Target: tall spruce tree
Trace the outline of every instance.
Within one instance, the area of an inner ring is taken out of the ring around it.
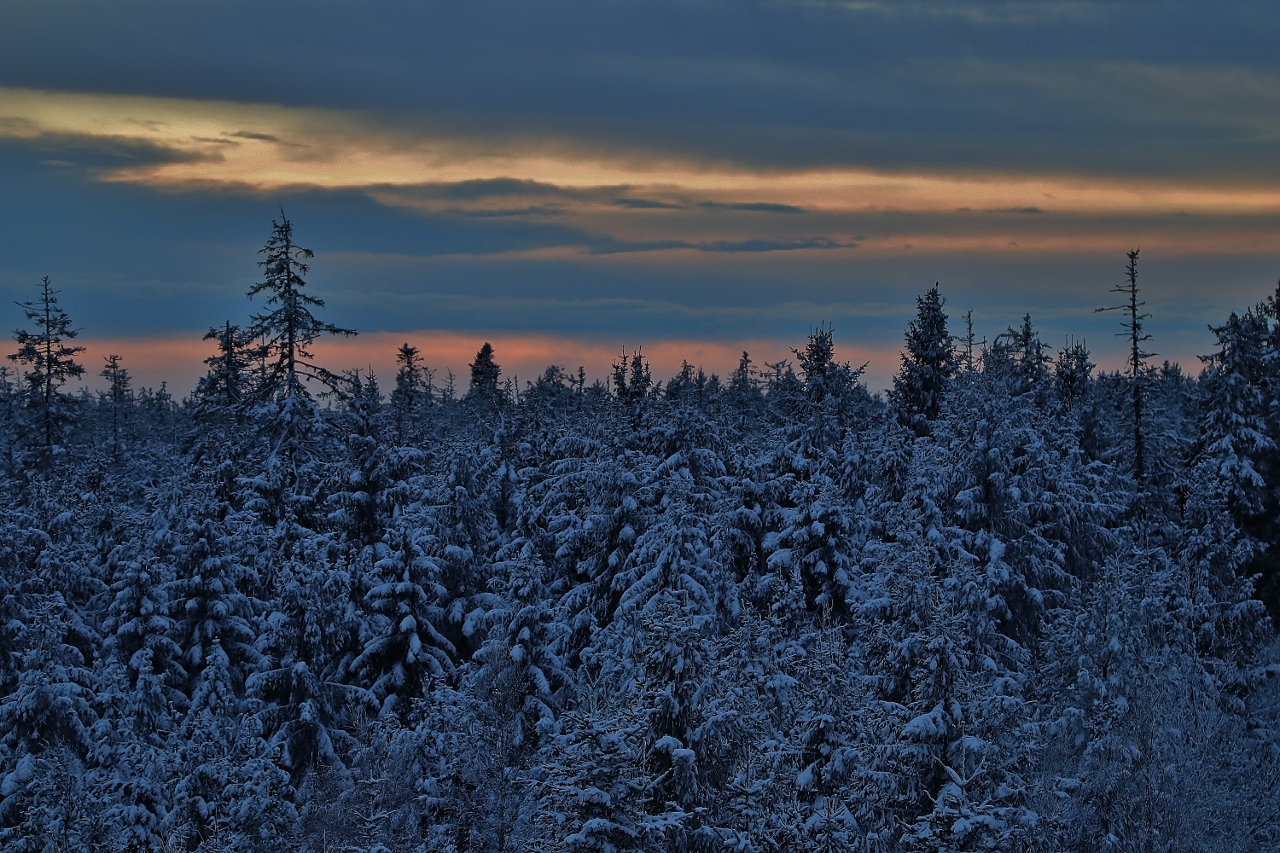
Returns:
[[[253,316],[247,335],[250,339],[262,339],[264,372],[257,390],[261,398],[279,400],[310,397],[305,385],[306,380],[314,379],[330,387],[337,385],[341,378],[315,363],[310,347],[322,335],[354,336],[357,332],[319,320],[312,312],[312,308],[324,308],[324,301],[303,291],[306,283],[302,277],[311,269],[306,262],[314,257],[313,251],[298,246],[293,240],[293,226],[282,210],[279,222],[273,219],[271,237],[259,252],[265,258],[257,264],[263,268],[264,280],[253,285],[247,294],[251,298],[266,293],[265,310]]]
[[[287,518],[306,528],[313,527],[318,485],[317,447],[325,426],[306,384],[309,379],[336,391],[343,378],[316,363],[310,346],[323,335],[352,336],[356,332],[318,320],[311,309],[325,306],[323,300],[303,292],[311,251],[294,244],[292,224],[282,213],[281,221],[273,221],[272,236],[262,250],[264,279],[249,290],[249,297],[267,293],[265,310],[253,316],[247,336],[260,341],[261,375],[254,381],[259,411],[271,448],[260,476],[239,480],[247,488],[245,505],[270,525]]]
[[[68,380],[82,376],[85,368],[75,361],[75,356],[84,351],[84,347],[67,344],[79,334],[67,314],[58,304],[58,291],[52,288],[49,276],[44,276],[41,281],[39,297],[35,300],[17,303],[23,310],[28,320],[34,323],[38,331],[17,330],[14,336],[19,348],[17,352],[9,355],[9,359],[29,367],[22,375],[28,387],[27,403],[34,416],[36,430],[41,442],[40,465],[47,465],[58,451],[63,431],[69,420],[66,400],[59,390]]]
[[[500,367],[494,360],[493,346],[486,341],[478,352],[474,361],[470,366],[471,375],[468,398],[492,403],[497,401],[499,393],[498,380],[500,376]]]
[[[947,315],[943,312],[944,300],[936,283],[924,296],[917,298],[918,313],[907,329],[901,369],[894,379],[894,386],[889,395],[902,422],[921,436],[929,433],[929,423],[939,417],[943,396],[956,369],[956,356],[953,341],[947,329]]]

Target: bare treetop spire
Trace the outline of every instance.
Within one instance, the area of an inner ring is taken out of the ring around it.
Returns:
[[[1126,282],[1111,288],[1110,292],[1126,295],[1128,299],[1120,305],[1094,309],[1098,312],[1118,310],[1123,312],[1126,318],[1122,322],[1123,331],[1116,336],[1129,336],[1132,349],[1128,358],[1131,381],[1134,447],[1134,477],[1140,484],[1145,476],[1145,451],[1142,427],[1143,395],[1142,378],[1146,359],[1158,354],[1142,350],[1142,343],[1151,340],[1151,334],[1144,333],[1142,323],[1151,316],[1138,310],[1147,303],[1138,300],[1137,267],[1140,249],[1136,248],[1127,253]]]

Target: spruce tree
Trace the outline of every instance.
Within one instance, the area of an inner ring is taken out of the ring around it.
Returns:
[[[499,393],[498,381],[500,374],[500,367],[494,360],[494,352],[491,344],[485,341],[470,367],[471,374],[468,398],[493,403],[497,401]]]
[[[744,350],[737,369],[730,376],[726,394],[729,404],[737,415],[736,427],[740,430],[745,428],[749,415],[759,412],[763,402],[763,396],[753,374],[752,365],[748,352]]]
[[[303,291],[306,283],[302,276],[309,272],[307,261],[314,257],[314,252],[294,244],[292,223],[281,210],[281,221],[272,220],[272,235],[259,253],[266,257],[258,263],[264,270],[264,280],[253,285],[247,294],[250,298],[266,293],[265,310],[253,316],[247,335],[251,339],[261,339],[263,343],[264,374],[257,390],[260,398],[267,400],[310,399],[304,381],[314,379],[329,387],[336,385],[340,377],[314,363],[310,346],[323,335],[353,336],[357,332],[320,321],[312,312],[312,308],[324,308],[324,301]]]
[[[128,371],[120,363],[120,355],[112,354],[105,357],[105,365],[100,374],[108,383],[108,388],[101,398],[110,413],[111,427],[111,446],[114,452],[118,453],[122,446],[123,434],[129,412],[133,402],[133,393],[131,387],[131,378]]]
[[[40,466],[47,466],[59,450],[63,431],[69,420],[66,400],[59,390],[68,380],[83,377],[84,367],[75,361],[75,356],[84,351],[84,347],[67,344],[79,334],[67,314],[59,306],[57,296],[59,292],[52,288],[50,278],[45,275],[41,281],[39,299],[17,303],[23,310],[28,320],[34,323],[38,331],[17,330],[14,337],[19,346],[18,352],[8,355],[9,359],[29,367],[22,375],[28,387],[27,398],[28,407],[33,411],[36,428],[41,444]]]
[[[641,349],[637,349],[629,358],[624,351],[619,362],[613,365],[613,385],[615,394],[619,400],[636,403],[647,397],[652,385],[650,367],[643,357]]]
[[[1015,394],[1034,393],[1038,399],[1046,388],[1049,378],[1048,364],[1051,359],[1044,352],[1043,345],[1031,322],[1030,313],[1024,315],[1022,326],[1016,329],[1010,327],[1006,334],[1014,361],[1015,385]]]
[[[447,618],[441,604],[447,592],[440,582],[442,572],[437,563],[425,555],[415,538],[410,524],[406,520],[386,534],[382,559],[375,564],[376,582],[366,595],[366,612],[372,616],[364,649],[350,666],[383,709],[406,717],[412,710],[414,700],[422,698],[432,679],[443,679],[454,671],[455,646],[439,631]]]
[[[270,449],[259,477],[242,477],[245,505],[270,525],[285,519],[307,529],[314,527],[318,484],[317,447],[324,430],[324,421],[307,387],[307,380],[314,380],[334,391],[343,383],[340,376],[315,363],[311,347],[321,335],[353,336],[356,332],[317,320],[311,309],[325,306],[323,300],[303,292],[311,251],[294,244],[292,224],[282,213],[281,221],[273,221],[273,234],[261,251],[264,280],[254,285],[247,295],[267,294],[264,312],[254,315],[246,336],[262,342],[259,352],[261,372],[255,381],[255,397],[259,405],[257,413],[268,436]]]
[[[824,325],[810,333],[805,350],[793,349],[803,373],[806,392],[811,404],[820,404],[830,397],[842,397],[854,387],[863,369],[854,370],[849,363],[836,362],[834,348],[834,329]]]
[[[1247,310],[1243,316],[1232,313],[1224,325],[1210,328],[1218,341],[1219,351],[1202,358],[1207,365],[1199,383],[1205,395],[1200,433],[1203,456],[1211,460],[1221,487],[1226,494],[1228,507],[1240,521],[1262,512],[1266,484],[1257,468],[1262,457],[1275,449],[1275,443],[1267,433],[1268,401],[1264,393],[1267,353],[1267,331],[1265,319]]]
[[[253,435],[243,428],[254,391],[252,382],[253,342],[238,326],[228,321],[221,327],[211,327],[203,339],[217,341],[217,351],[203,361],[208,367],[206,375],[200,378],[190,398],[188,410],[194,423],[188,441],[188,448],[191,458],[202,477],[213,482],[215,492],[221,505],[220,515],[239,503],[237,481],[257,454]]]
[[[209,368],[206,375],[199,380],[193,397],[201,411],[218,410],[225,412],[234,412],[243,405],[252,390],[249,371],[252,361],[251,348],[254,338],[242,331],[239,326],[227,321],[222,329],[211,327],[202,340],[217,340],[218,352],[203,361]]]
[[[397,444],[403,445],[410,441],[416,432],[419,409],[432,403],[431,381],[432,371],[424,367],[418,349],[406,342],[397,350],[396,357],[397,370],[395,387],[391,394],[390,400],[395,419]]]
[[[901,371],[894,379],[894,388],[888,393],[901,421],[921,436],[929,433],[929,423],[940,415],[943,396],[957,367],[954,343],[947,329],[947,316],[942,310],[945,303],[936,284],[923,296],[917,298],[918,316],[907,328]]]
[[[1087,397],[1092,369],[1096,366],[1090,360],[1090,354],[1085,342],[1081,340],[1069,339],[1059,351],[1054,368],[1054,383],[1059,404],[1063,410],[1070,411]]]

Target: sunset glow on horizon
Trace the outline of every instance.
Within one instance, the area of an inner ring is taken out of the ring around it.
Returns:
[[[643,355],[657,382],[679,373],[683,362],[726,380],[746,351],[751,359],[751,369],[762,374],[768,371],[768,365],[795,358],[791,350],[775,341],[743,341],[731,344],[694,340],[661,340],[653,343],[623,342],[613,345],[589,339],[531,335],[496,334],[486,336],[430,329],[405,332],[380,332],[318,342],[314,349],[321,363],[343,365],[346,370],[372,370],[385,394],[394,387],[396,352],[404,342],[417,348],[437,392],[443,392],[452,371],[455,390],[460,397],[468,388],[470,365],[482,343],[491,343],[504,380],[512,380],[518,393],[540,378],[550,366],[560,367],[567,376],[576,377],[582,367],[588,387],[598,381],[608,386],[613,366],[622,356]],[[107,355],[117,354],[139,387],[157,388],[165,381],[176,399],[186,395],[205,371],[204,360],[214,353],[214,343],[193,335],[104,339],[88,337],[76,342],[86,348],[81,359],[87,368],[83,386],[98,390],[104,383],[97,375]],[[887,386],[890,372],[883,368],[897,361],[897,348],[838,347],[837,356],[855,367],[875,363],[877,371],[863,375],[869,386],[877,391]]]

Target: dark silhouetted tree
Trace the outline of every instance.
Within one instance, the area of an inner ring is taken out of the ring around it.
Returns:
[[[132,406],[133,396],[131,385],[131,378],[128,372],[120,363],[120,355],[112,354],[105,357],[105,365],[100,374],[109,384],[102,398],[110,414],[111,426],[111,446],[114,452],[120,452],[127,417]]]
[[[834,350],[834,329],[823,326],[810,333],[805,350],[793,349],[804,376],[805,388],[811,403],[821,403],[831,396],[843,396],[855,385],[861,369],[854,371],[849,364],[836,362]]]
[[[245,506],[273,523],[288,516],[306,528],[312,524],[318,470],[315,462],[324,424],[307,387],[307,380],[315,380],[335,392],[343,383],[342,377],[315,363],[310,347],[322,335],[354,336],[355,332],[318,320],[311,311],[324,305],[323,300],[303,292],[311,251],[293,243],[292,224],[282,213],[281,221],[273,221],[273,234],[261,251],[265,279],[249,289],[250,298],[266,292],[266,310],[253,316],[247,336],[260,341],[261,374],[255,382],[255,398],[270,447],[261,476],[239,479],[247,488]]]
[[[637,402],[644,399],[648,394],[652,386],[651,372],[648,364],[644,359],[641,349],[637,349],[629,358],[624,351],[619,362],[613,365],[613,380],[614,392],[619,400]]]
[[[494,360],[493,348],[490,343],[485,342],[478,352],[474,361],[470,366],[471,374],[468,396],[472,398],[491,401],[496,400],[499,392],[498,380],[500,375],[500,367]]]
[[[1090,360],[1090,354],[1086,344],[1073,338],[1065,342],[1063,348],[1059,350],[1054,370],[1054,382],[1059,402],[1063,409],[1070,410],[1086,398],[1092,370],[1095,366]]]
[[[203,361],[209,368],[206,376],[200,379],[195,392],[195,400],[203,408],[210,407],[227,411],[233,411],[243,404],[251,390],[249,369],[252,362],[251,347],[255,338],[241,331],[240,327],[227,321],[222,329],[211,327],[202,340],[217,340],[218,352]]]
[[[904,425],[910,426],[919,436],[929,433],[928,423],[940,415],[942,398],[956,369],[954,344],[947,328],[947,316],[942,310],[945,303],[936,284],[923,296],[917,298],[918,313],[907,329],[901,370],[895,378],[890,396]]]
[[[314,316],[311,309],[325,307],[322,299],[303,292],[306,283],[302,276],[309,272],[308,260],[314,257],[313,251],[296,245],[293,241],[292,224],[282,212],[280,221],[272,221],[272,236],[259,252],[266,258],[258,264],[264,269],[264,280],[253,285],[247,294],[251,298],[266,292],[265,310],[253,316],[247,334],[251,339],[262,339],[264,371],[257,393],[264,399],[309,398],[304,383],[306,379],[315,379],[330,387],[337,385],[341,378],[314,363],[310,346],[322,335],[352,336],[357,332],[321,321]]]
[[[726,395],[733,410],[737,413],[739,429],[744,428],[750,415],[758,412],[763,406],[764,397],[753,374],[752,362],[747,351],[743,351],[738,367],[730,376]]]
[[[1122,294],[1128,299],[1120,305],[1097,309],[1096,311],[1120,310],[1126,318],[1122,322],[1123,332],[1117,335],[1130,337],[1129,367],[1131,392],[1132,434],[1134,443],[1133,472],[1135,479],[1141,484],[1146,474],[1145,442],[1142,423],[1143,417],[1145,359],[1156,354],[1142,349],[1142,344],[1151,339],[1151,335],[1143,332],[1143,321],[1151,316],[1138,310],[1147,303],[1138,300],[1137,271],[1139,248],[1128,252],[1125,283],[1112,288],[1110,292]]]
[[[1033,393],[1038,400],[1047,387],[1049,376],[1048,364],[1051,359],[1044,352],[1043,345],[1031,322],[1030,313],[1024,315],[1023,324],[1016,329],[1010,326],[1005,336],[1013,360],[1014,384],[1014,393],[1019,394]]]
[[[396,440],[398,444],[404,444],[413,436],[419,411],[423,406],[431,404],[431,371],[423,366],[418,348],[405,342],[397,351],[396,362],[398,368],[395,387],[392,392],[390,401],[396,424]]]
[[[20,348],[8,358],[29,367],[22,375],[28,387],[28,406],[33,411],[38,432],[42,441],[42,464],[47,464],[56,453],[63,429],[69,418],[64,399],[59,390],[69,379],[82,377],[84,367],[75,361],[75,356],[84,351],[84,347],[70,345],[66,342],[75,338],[79,331],[72,328],[71,320],[58,304],[58,291],[53,289],[49,277],[43,276],[39,299],[17,303],[23,309],[27,319],[35,324],[38,331],[17,330],[14,337]]]

